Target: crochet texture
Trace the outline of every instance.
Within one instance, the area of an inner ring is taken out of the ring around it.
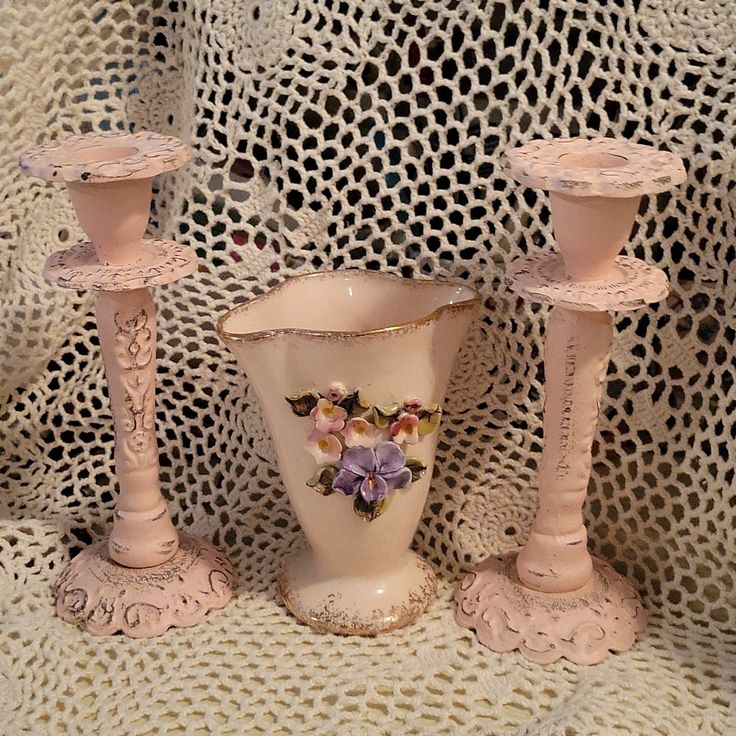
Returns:
[[[1,190],[0,417],[0,733],[273,734],[726,734],[735,732],[736,602],[734,598],[734,306],[736,55],[736,6],[728,0],[542,0],[239,0],[28,1],[0,9],[0,184]],[[215,336],[214,320],[229,307],[295,274],[347,266],[466,281],[483,289],[485,309],[457,363],[441,431],[436,473],[415,544],[441,576],[439,599],[415,626],[372,640],[317,634],[295,621],[275,598],[275,578],[282,556],[304,540],[288,504],[259,407],[237,365]],[[535,471],[542,447],[543,333],[548,309],[515,299],[502,283],[511,259],[552,245],[546,195],[516,185],[500,173],[500,152],[539,136],[608,134],[669,149],[686,159],[689,181],[676,191],[644,199],[627,253],[668,270],[672,294],[658,305],[616,317],[616,337],[596,440],[586,513],[592,552],[613,563],[641,590],[652,621],[633,650],[593,668],[531,665],[517,654],[492,654],[453,621],[452,591],[462,571],[489,554],[523,543],[535,508]],[[234,602],[193,630],[172,630],[158,640],[97,639],[54,618],[51,587],[68,557],[109,529],[115,494],[112,425],[90,295],[51,288],[39,276],[49,253],[84,239],[64,189],[20,176],[16,156],[31,145],[73,133],[132,129],[177,134],[197,149],[192,165],[157,180],[150,234],[197,247],[199,272],[154,293],[159,310],[158,431],[164,489],[177,525],[221,544],[239,567],[242,581]]]

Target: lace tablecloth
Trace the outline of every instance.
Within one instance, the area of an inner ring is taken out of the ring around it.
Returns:
[[[0,7],[0,159],[2,264],[0,364],[0,734],[345,734],[728,734],[736,732],[736,601],[734,595],[734,307],[736,55],[736,6],[728,0],[505,1],[463,0],[271,0],[33,1]],[[417,624],[374,640],[320,635],[297,623],[274,598],[279,559],[303,538],[286,499],[258,405],[212,327],[218,314],[296,273],[343,266],[381,269],[408,276],[463,279],[483,289],[486,308],[457,364],[442,431],[436,474],[416,543],[441,576],[440,598]],[[644,200],[627,252],[667,269],[673,288],[667,301],[617,319],[617,334],[597,439],[586,513],[592,550],[637,583],[652,619],[634,650],[589,669],[561,662],[547,668],[486,650],[453,622],[452,590],[462,570],[489,554],[524,542],[535,504],[535,470],[541,448],[542,338],[547,311],[513,298],[501,285],[505,269],[515,256],[551,246],[545,196],[516,186],[500,174],[499,153],[535,136],[610,134],[670,149],[686,159],[689,182],[678,191]],[[147,641],[93,637],[53,617],[51,586],[68,557],[106,533],[113,509],[112,426],[90,296],[52,289],[39,277],[47,254],[83,239],[65,191],[20,177],[16,155],[38,142],[76,132],[153,128],[180,136],[196,148],[196,163],[159,181],[151,232],[198,248],[199,273],[155,293],[160,312],[158,416],[163,483],[177,524],[220,543],[239,564],[242,580],[235,600],[200,626]]]

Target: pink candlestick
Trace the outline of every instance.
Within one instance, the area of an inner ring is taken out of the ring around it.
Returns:
[[[63,287],[97,292],[95,309],[115,429],[115,461],[120,493],[109,540],[87,547],[65,568],[56,585],[56,612],[65,621],[81,623],[93,634],[112,634],[120,631],[131,637],[155,637],[171,627],[191,626],[201,621],[209,610],[224,606],[230,598],[237,578],[231,563],[211,544],[176,532],[161,492],[155,424],[156,340],[156,315],[150,287],[169,283],[197,270],[196,254],[192,250],[168,241],[142,239],[148,222],[153,176],[179,167],[192,157],[189,148],[174,138],[146,132],[134,134],[80,136],[38,147],[20,157],[23,172],[46,180],[66,183],[80,223],[92,241],[53,254],[45,265],[44,278]]]
[[[606,562],[590,557],[582,511],[591,471],[591,453],[613,333],[610,311],[634,309],[665,297],[669,288],[664,273],[640,261],[617,255],[629,236],[642,194],[662,191],[682,182],[686,176],[681,160],[672,154],[610,138],[537,141],[507,153],[504,165],[511,176],[528,185],[549,191],[553,227],[561,255],[546,253],[519,258],[510,268],[506,279],[512,290],[533,301],[552,305],[545,342],[545,370],[544,449],[539,467],[538,510],[527,543],[522,549],[489,558],[464,578],[456,593],[458,624],[474,629],[480,642],[496,652],[518,649],[533,662],[548,663],[563,657],[580,664],[600,663],[610,651],[621,652],[631,647],[647,620],[638,592]]]

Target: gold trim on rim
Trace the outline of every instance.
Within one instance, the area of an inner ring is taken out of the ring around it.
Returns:
[[[223,341],[256,341],[284,334],[290,334],[324,338],[331,337],[338,339],[363,337],[396,332],[415,328],[435,320],[446,310],[472,309],[480,305],[482,297],[476,288],[463,283],[425,279],[408,279],[395,274],[357,269],[343,269],[331,271],[319,271],[288,278],[264,294],[256,296],[230,310],[217,319],[216,332]],[[271,297],[277,292],[293,282],[319,277],[349,274],[364,277],[386,279],[406,283],[418,288],[441,285],[461,287],[475,295],[465,300],[440,306],[425,316],[410,321],[375,329],[354,331],[332,330],[319,330],[291,327],[278,328],[251,332],[233,332],[225,329],[224,324],[230,317],[247,309],[256,302],[263,301]]]

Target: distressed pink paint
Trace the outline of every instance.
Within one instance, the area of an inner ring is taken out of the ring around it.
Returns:
[[[98,293],[96,299],[96,315],[107,379],[116,437],[115,456],[116,472],[120,491],[108,544],[111,558],[122,565],[141,568],[151,567],[171,559],[178,550],[178,539],[160,490],[158,452],[155,428],[155,365],[156,319],[153,301],[149,288],[143,288],[127,291]]]
[[[635,309],[667,295],[667,279],[660,271],[635,260],[617,256],[630,234],[642,194],[662,191],[685,180],[684,166],[675,155],[638,145],[602,138],[536,141],[506,154],[503,167],[518,181],[550,191],[552,223],[561,256],[550,252],[516,260],[506,277],[510,287],[526,298],[552,305],[545,342],[546,399],[544,413],[544,447],[539,467],[538,509],[527,544],[520,550],[488,559],[464,578],[456,593],[458,623],[475,630],[480,642],[498,652],[519,649],[528,659],[545,664],[562,657],[583,665],[601,662],[609,652],[629,649],[647,620],[637,591],[608,564],[590,557],[582,511],[591,470],[591,454],[613,334],[611,310]]]
[[[96,291],[95,309],[115,428],[115,463],[120,492],[109,541],[85,548],[63,572],[56,586],[57,612],[66,621],[83,623],[89,632],[100,635],[120,631],[132,637],[156,636],[172,626],[190,626],[200,622],[208,610],[224,606],[230,598],[237,576],[230,562],[211,544],[187,537],[183,548],[161,493],[155,424],[156,342],[156,316],[150,286],[168,283],[196,271],[196,256],[190,249],[165,241],[143,239],[148,220],[153,176],[178,167],[190,159],[191,151],[179,140],[154,133],[76,136],[39,147],[21,156],[21,168],[27,173],[49,181],[65,182],[80,223],[92,241],[52,255],[44,268],[45,279],[67,288]]]
[[[529,588],[550,593],[571,592],[586,584],[592,575],[592,561],[587,549],[587,535],[582,513],[591,467],[591,449],[597,423],[602,386],[608,364],[612,333],[612,320],[607,312],[581,312],[555,307],[550,315],[545,343],[545,371],[544,448],[538,471],[539,508],[527,543],[517,558],[517,570],[521,582]]]

